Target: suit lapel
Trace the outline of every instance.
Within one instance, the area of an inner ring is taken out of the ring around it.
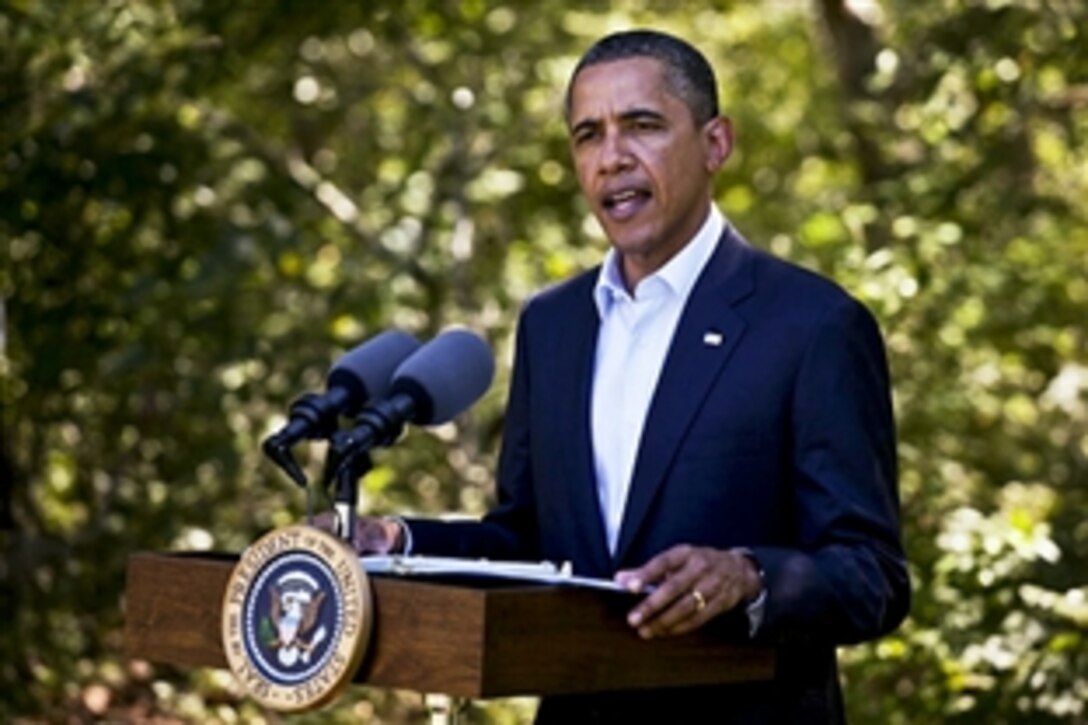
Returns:
[[[750,294],[754,287],[747,245],[731,228],[727,228],[713,256],[693,289],[679,321],[647,415],[613,562],[621,564],[638,530],[645,521],[657,491],[664,481],[677,451],[699,410],[712,383],[718,378],[742,337],[746,324],[733,308],[737,301]]]
[[[603,577],[611,573],[611,558],[608,550],[595,480],[590,423],[590,408],[592,397],[592,386],[599,320],[592,296],[592,282],[582,297],[585,303],[563,321],[569,326],[569,348],[554,351],[554,362],[564,367],[557,379],[578,381],[578,386],[570,400],[558,400],[561,429],[568,432],[564,439],[569,440],[569,455],[564,457],[564,474],[562,478],[567,488],[566,495],[573,514],[571,519],[579,545],[572,550],[588,553],[589,560],[583,563],[587,571]]]

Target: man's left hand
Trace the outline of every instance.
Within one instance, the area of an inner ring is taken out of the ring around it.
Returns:
[[[645,639],[659,636],[683,634],[697,629],[716,616],[758,596],[762,587],[759,574],[751,560],[741,551],[678,545],[654,557],[640,568],[620,571],[615,576],[616,583],[636,593],[653,586],[653,591],[628,614],[628,622]]]

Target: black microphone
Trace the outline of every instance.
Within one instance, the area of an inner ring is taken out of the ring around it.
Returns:
[[[476,402],[491,385],[495,368],[493,356],[486,342],[476,335],[464,329],[451,329],[441,333],[401,364],[393,374],[389,396],[364,408],[351,428],[338,431],[332,435],[330,452],[337,462],[333,469],[338,473],[357,456],[379,446],[387,446],[396,440],[406,423],[429,425],[445,423]]]
[[[420,348],[420,342],[412,335],[396,330],[390,330],[381,333],[359,345],[340,358],[329,371],[326,382],[326,392],[322,394],[308,393],[302,396],[290,406],[288,423],[263,442],[262,450],[300,485],[305,485],[305,477],[290,453],[289,447],[301,440],[327,438],[337,429],[339,416],[351,417],[358,414],[368,400],[382,398],[388,394],[394,371]]]

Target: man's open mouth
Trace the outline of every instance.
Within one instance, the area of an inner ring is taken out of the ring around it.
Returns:
[[[608,193],[603,196],[602,205],[605,211],[612,220],[622,221],[631,217],[644,207],[650,201],[651,195],[648,190],[637,188],[627,188]]]

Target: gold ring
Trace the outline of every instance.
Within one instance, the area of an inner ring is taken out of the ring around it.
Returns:
[[[701,612],[707,605],[706,597],[697,589],[692,588],[691,595],[695,602],[696,608],[696,612]]]

